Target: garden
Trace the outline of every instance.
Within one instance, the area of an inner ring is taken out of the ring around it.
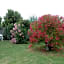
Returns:
[[[18,11],[14,11],[10,9],[9,9],[5,16],[4,17],[4,21],[2,21],[2,17],[0,17],[0,30],[2,30],[2,32],[0,34],[4,35],[3,36],[3,41],[1,38],[0,41],[1,39],[0,44],[0,64],[64,64],[64,17],[57,15],[53,15],[49,14],[45,15],[42,16],[37,18],[37,16],[35,17],[33,16],[29,18],[31,19],[23,19],[23,18]]]

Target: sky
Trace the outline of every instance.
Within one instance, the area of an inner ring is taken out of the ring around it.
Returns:
[[[15,11],[18,11],[24,19],[27,19],[31,16],[37,16],[37,17],[47,14],[57,15],[64,16],[64,0],[0,0],[0,16],[3,18],[7,12],[8,9],[11,9]]]

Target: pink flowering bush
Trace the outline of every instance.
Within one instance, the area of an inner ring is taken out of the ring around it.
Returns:
[[[41,48],[45,48],[47,50],[61,50],[63,48],[64,42],[64,18],[62,17],[60,17],[56,15],[57,16],[51,15],[45,15],[40,17],[39,17],[38,21],[35,21],[30,24],[30,30],[28,31],[29,39],[31,43],[29,46],[29,48],[32,47],[36,47],[39,48],[37,47]]]
[[[17,24],[15,23],[13,28],[14,29],[10,30],[11,34],[11,42],[14,43],[18,43],[16,44],[21,43],[22,44],[23,43],[27,43],[27,36],[26,38],[27,32],[25,31],[28,31],[24,28],[24,24]]]

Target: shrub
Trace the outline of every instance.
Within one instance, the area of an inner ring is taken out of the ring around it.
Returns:
[[[10,31],[13,27],[13,24],[8,24],[10,25],[5,26],[3,30],[3,34],[4,40],[10,40],[11,39],[11,35]]]
[[[31,43],[32,48],[33,47],[37,47],[44,48],[48,50],[53,50],[60,49],[58,50],[62,49],[64,41],[64,24],[63,20],[64,22],[63,18],[56,15],[57,16],[49,15],[43,15],[45,16],[41,16],[38,20],[39,21],[32,22],[30,25],[30,30],[28,31],[29,39]]]
[[[11,42],[18,44],[22,43],[21,44],[27,43],[28,36],[27,33],[27,29],[26,29],[24,24],[17,24],[15,23],[12,31],[11,29],[10,31],[12,35],[10,36],[12,37]]]
[[[27,31],[30,27],[30,21],[28,20],[22,20],[24,21],[20,22],[20,24],[24,24],[24,27]]]

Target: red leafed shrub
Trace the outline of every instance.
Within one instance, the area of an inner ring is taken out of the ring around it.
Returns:
[[[30,30],[28,31],[29,39],[32,45],[30,46],[35,47],[39,47],[42,48],[40,47],[47,49],[47,50],[51,50],[62,49],[64,41],[64,18],[62,17],[60,17],[56,15],[57,16],[51,15],[45,15],[40,17],[39,17],[38,21],[35,21],[30,24]]]

